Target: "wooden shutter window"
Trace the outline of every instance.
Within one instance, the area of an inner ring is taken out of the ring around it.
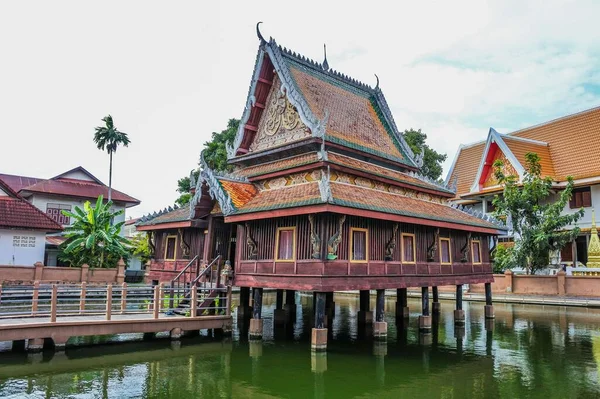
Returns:
[[[415,238],[413,234],[403,233],[402,236],[402,261],[405,263],[415,263]]]
[[[295,261],[295,227],[287,227],[285,228],[278,228],[277,233],[277,237],[275,259],[278,261]]]
[[[451,256],[450,243],[450,239],[448,238],[440,238],[440,263],[445,264],[451,264]]]
[[[474,264],[480,264],[481,262],[481,250],[480,241],[476,240],[472,240],[472,260]]]
[[[359,228],[351,228],[350,231],[351,238],[350,255],[350,260],[353,262],[368,262],[368,230]]]
[[[176,258],[176,245],[177,237],[173,235],[171,235],[166,237],[165,258],[165,260],[175,260]]]

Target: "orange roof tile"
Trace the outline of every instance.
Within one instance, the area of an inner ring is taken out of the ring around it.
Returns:
[[[449,190],[445,190],[435,185],[408,174],[376,165],[372,163],[362,161],[358,159],[335,153],[329,152],[328,155],[328,161],[331,163],[336,164],[358,170],[368,172],[371,174],[387,178],[418,187],[449,193]]]
[[[452,174],[449,181],[453,182],[455,178],[457,179],[456,196],[459,197],[470,192],[470,188],[476,177],[486,143],[482,142],[469,146],[460,148],[453,170]]]
[[[248,203],[258,192],[257,188],[251,183],[238,182],[224,179],[217,179],[222,187],[229,195],[235,208],[238,209],[242,207]]]
[[[330,82],[321,76],[316,76],[307,69],[292,63],[290,67],[290,72],[315,116],[320,119],[325,118],[325,109],[329,114],[326,128],[326,138],[331,141],[396,161],[406,163],[405,155],[401,151],[399,142],[386,129],[371,102],[371,93],[364,92],[356,88]]]
[[[238,176],[249,177],[254,177],[266,174],[309,164],[314,163],[318,161],[317,152],[312,152],[270,162],[246,167],[235,171],[234,174]]]
[[[317,181],[313,183],[299,184],[277,189],[261,191],[242,207],[238,209],[236,213],[258,212],[278,208],[284,208],[301,206],[322,203],[319,189]]]
[[[334,203],[339,205],[352,207],[425,219],[450,222],[459,224],[480,226],[487,228],[498,229],[497,226],[489,222],[446,205],[426,201],[381,191],[369,189],[347,184],[331,182],[331,187]]]
[[[598,142],[600,131],[600,107],[599,107],[550,121],[546,123],[517,131],[509,134],[515,136],[547,142],[552,160],[555,173],[555,180],[562,181],[570,175],[577,179],[591,177],[600,175],[600,146]]]
[[[542,176],[554,176],[555,174],[551,156],[548,145],[544,145],[520,140],[514,138],[510,136],[504,136],[503,139],[506,144],[522,166],[525,168],[527,164],[525,155],[530,152],[536,153],[540,158],[541,170]]]

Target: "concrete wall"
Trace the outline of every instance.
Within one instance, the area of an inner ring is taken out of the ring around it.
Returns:
[[[26,284],[30,284],[35,281],[46,282],[69,283],[89,282],[98,283],[123,283],[124,277],[125,264],[120,265],[116,268],[108,269],[89,269],[85,264],[82,268],[72,267],[52,267],[44,266],[40,261],[34,266],[16,266],[0,265],[0,283]]]
[[[492,289],[493,293],[501,294],[510,293],[524,295],[535,295],[585,297],[600,297],[600,276],[567,276],[563,271],[551,276],[527,275],[516,275],[509,271],[504,274],[498,274],[494,275],[494,283],[492,283]],[[476,293],[484,293],[484,284],[471,284],[469,291]]]
[[[32,266],[37,262],[44,262],[45,240],[45,232],[21,230],[0,229],[0,265],[27,265]]]

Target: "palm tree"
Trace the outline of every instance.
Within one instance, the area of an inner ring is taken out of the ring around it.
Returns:
[[[92,268],[115,267],[119,259],[129,257],[131,243],[119,234],[125,221],[112,225],[112,219],[124,213],[123,209],[115,212],[111,211],[112,202],[103,203],[103,197],[99,196],[93,208],[89,201],[85,201],[83,209],[75,207],[73,212],[63,211],[63,214],[71,218],[74,222],[65,229],[67,239],[61,246],[62,251],[61,260],[68,262],[73,266],[80,266],[85,263]]]
[[[113,122],[112,116],[108,115],[101,120],[105,122],[105,126],[99,126],[95,128],[94,141],[96,144],[98,149],[107,151],[110,157],[109,180],[108,201],[112,201],[112,163],[113,153],[116,152],[118,146],[121,145],[127,147],[130,142],[127,134],[116,129]]]

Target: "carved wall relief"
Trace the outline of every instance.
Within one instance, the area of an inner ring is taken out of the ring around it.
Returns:
[[[428,247],[427,250],[427,261],[430,262],[434,262],[436,251],[437,253],[439,238],[439,228],[435,230],[433,241]]]
[[[156,249],[155,246],[155,234],[153,231],[149,231],[146,236],[148,241],[148,245],[150,250],[150,258],[153,259],[155,258]]]
[[[297,111],[294,107],[288,100],[285,94],[281,92],[279,79],[275,76],[273,86],[268,96],[267,101],[266,108],[259,123],[258,131],[254,140],[250,146],[250,151],[258,151],[299,140],[311,135],[310,130],[302,121]]]
[[[470,251],[471,245],[471,232],[469,232],[467,236],[467,238],[466,242],[462,248],[461,246],[460,254],[461,252],[461,257],[460,261],[464,263],[464,262],[468,262]]]
[[[248,259],[252,260],[256,260],[258,257],[258,249],[257,244],[253,237],[252,236],[250,228],[249,223],[245,223],[246,235],[246,242],[248,249]]]
[[[189,243],[185,241],[184,236],[184,234],[182,229],[178,229],[178,234],[179,238],[180,248],[182,250],[183,258],[185,259],[189,259],[190,255],[190,248]]]
[[[315,229],[315,215],[308,215],[310,226],[310,234],[312,253],[311,257],[314,259],[321,259],[321,240]]]
[[[328,260],[332,260],[337,259],[337,250],[342,238],[342,228],[346,218],[346,215],[341,215],[338,220],[338,229],[336,233],[332,235],[328,241],[327,247],[328,251],[327,258]]]
[[[392,236],[388,242],[387,243],[385,249],[385,258],[383,258],[387,261],[392,261],[393,259],[394,252],[396,247],[397,237],[397,232],[399,227],[399,223],[395,223],[393,227],[393,231]]]

